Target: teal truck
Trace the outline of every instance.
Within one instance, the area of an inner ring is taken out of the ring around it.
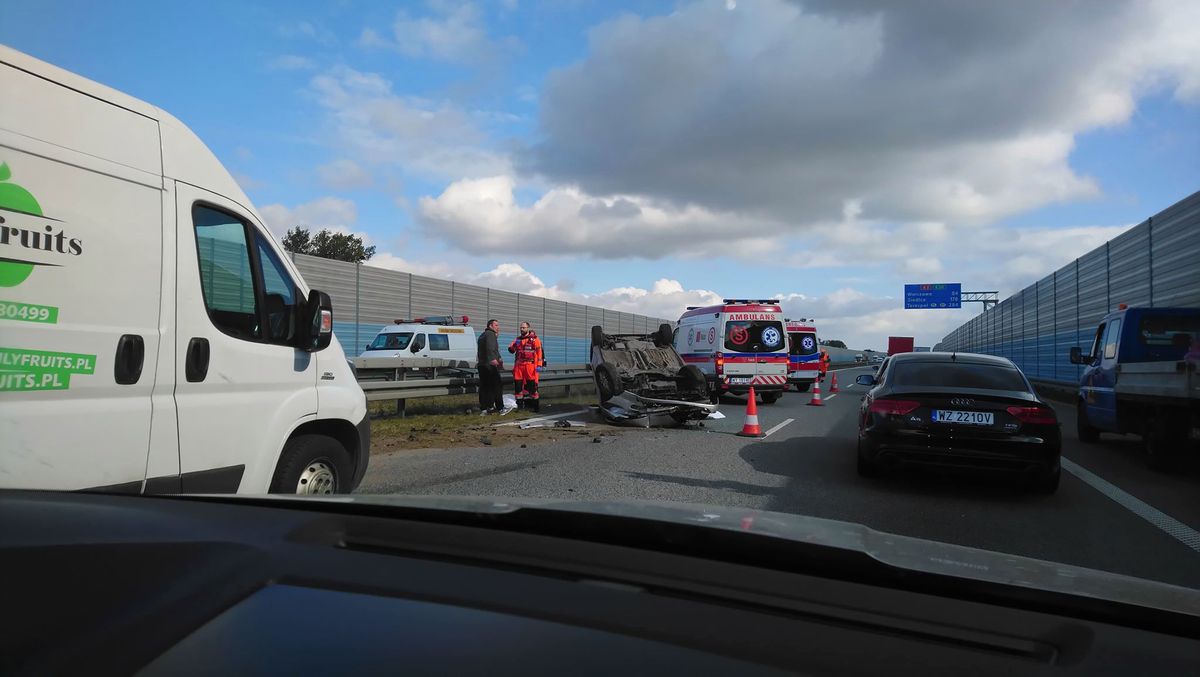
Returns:
[[[1096,329],[1092,343],[1087,352],[1078,347],[1070,349],[1070,361],[1083,367],[1076,398],[1078,438],[1084,442],[1096,442],[1101,433],[1135,434],[1141,436],[1147,464],[1154,469],[1167,469],[1174,458],[1194,446],[1200,432],[1200,308],[1127,308],[1123,306],[1107,315]]]

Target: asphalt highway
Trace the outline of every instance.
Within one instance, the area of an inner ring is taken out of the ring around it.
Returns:
[[[909,472],[873,479],[859,478],[855,464],[856,417],[864,387],[849,385],[868,368],[839,371],[840,393],[825,396],[825,406],[809,406],[810,394],[790,391],[774,405],[759,405],[759,417],[767,438],[739,438],[746,400],[730,397],[719,406],[726,418],[695,429],[633,430],[616,437],[581,437],[567,441],[508,448],[485,447],[419,451],[375,457],[359,493],[439,494],[616,501],[629,500],[671,501],[741,507],[800,514],[859,523],[878,530],[1082,566],[1200,588],[1200,464],[1194,447],[1189,459],[1171,474],[1151,471],[1143,465],[1136,439],[1105,435],[1098,444],[1083,444],[1076,439],[1073,407],[1055,402],[1064,430],[1064,474],[1057,494],[1038,497],[1012,482],[983,475]]]

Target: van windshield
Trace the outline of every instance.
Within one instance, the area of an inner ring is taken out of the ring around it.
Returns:
[[[368,346],[368,350],[402,350],[407,348],[413,336],[413,332],[398,332],[394,333],[382,333],[375,337],[374,341]]]
[[[775,352],[783,349],[784,337],[783,324],[778,321],[728,321],[725,327],[725,348],[730,351],[741,352]]]

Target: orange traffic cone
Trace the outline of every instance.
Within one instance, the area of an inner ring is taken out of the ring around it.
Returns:
[[[832,378],[830,390],[831,394],[840,392],[839,391],[837,380],[836,372],[832,372],[831,376]]]
[[[820,389],[820,380],[814,382],[813,393],[812,398],[808,404],[808,406],[823,406]]]
[[[752,386],[748,393],[748,400],[743,428],[738,434],[739,436],[750,437],[763,437],[757,414],[756,397]]]

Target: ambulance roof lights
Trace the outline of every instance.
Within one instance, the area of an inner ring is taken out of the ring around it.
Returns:
[[[761,299],[757,300],[749,299],[723,299],[723,303],[728,304],[779,304],[779,299]]]

